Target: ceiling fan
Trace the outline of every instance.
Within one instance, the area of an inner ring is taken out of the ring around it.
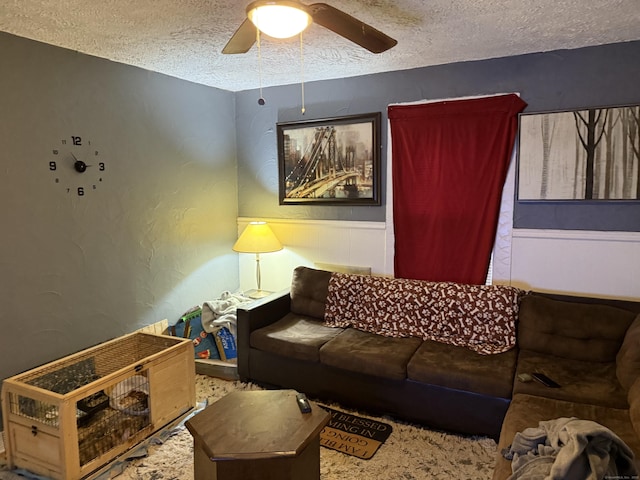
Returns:
[[[296,0],[258,0],[249,4],[246,9],[247,17],[236,31],[223,49],[222,54],[233,54],[246,53],[256,41],[256,28],[267,35],[278,38],[289,38],[302,32],[310,23],[314,22],[357,44],[373,53],[381,53],[396,45],[398,41],[344,12],[324,3],[316,3],[308,5],[303,4]],[[277,26],[271,28],[265,24],[269,21],[275,21]],[[282,27],[288,31],[281,32]]]

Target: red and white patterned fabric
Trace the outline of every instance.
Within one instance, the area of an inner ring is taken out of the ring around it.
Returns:
[[[480,354],[495,354],[504,352],[514,347],[516,342],[516,323],[520,296],[525,292],[514,287],[494,285],[470,285],[447,282],[435,282],[337,273],[333,273],[330,280],[325,313],[325,325],[335,327],[353,327],[360,330],[393,337],[416,337],[468,348]]]

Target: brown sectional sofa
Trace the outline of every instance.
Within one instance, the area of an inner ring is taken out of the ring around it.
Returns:
[[[241,379],[277,387],[294,388],[312,397],[340,402],[344,405],[427,425],[433,428],[468,434],[490,436],[499,441],[499,450],[509,447],[516,433],[528,427],[536,427],[539,421],[562,417],[576,417],[595,421],[615,431],[633,451],[640,453],[640,438],[634,428],[640,429],[640,383],[635,382],[640,370],[640,303],[579,297],[563,297],[530,292],[521,298],[517,326],[517,346],[503,353],[481,355],[467,348],[414,337],[402,338],[388,337],[352,328],[336,328],[323,325],[331,272],[299,267],[294,271],[291,289],[238,310],[238,372]],[[544,373],[561,384],[561,388],[548,388],[536,382],[519,382],[516,375],[535,372]],[[500,455],[496,464],[494,480],[507,478],[511,473],[511,463]]]
[[[509,447],[516,433],[530,427],[537,427],[539,422],[564,417],[574,417],[599,423],[615,432],[636,454],[640,456],[640,380],[636,382],[640,372],[640,319],[638,303],[601,300],[598,304],[595,299],[561,297],[556,299],[530,293],[522,299],[518,325],[518,356],[516,374],[535,372],[543,372],[560,384],[561,388],[548,388],[536,382],[514,382],[512,399],[503,424],[498,446],[500,452]],[[494,472],[494,480],[507,479],[512,473],[511,463],[499,454]]]

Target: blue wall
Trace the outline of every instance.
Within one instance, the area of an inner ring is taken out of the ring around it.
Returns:
[[[234,94],[0,32],[0,116],[2,235],[0,239],[1,280],[0,339],[0,379],[164,319],[174,322],[193,305],[217,298],[223,290],[235,290],[239,284],[238,257],[231,249],[237,237],[236,139]],[[72,135],[91,140],[106,165],[103,181],[80,197],[72,187],[87,178],[73,170],[70,154],[51,155]],[[49,162],[55,159],[61,167],[55,176],[49,169]]]
[[[388,104],[434,99],[512,92],[518,92],[528,104],[526,113],[617,105],[640,104],[640,41],[571,50],[564,50],[471,62],[467,62],[335,80],[305,83],[306,113],[301,115],[301,90],[298,84],[263,89],[266,105],[258,106],[259,91],[252,90],[236,93],[237,118],[239,189],[239,215],[250,217],[377,221],[385,221],[385,178],[383,178],[382,206],[337,207],[323,206],[279,206],[278,201],[278,186],[276,122],[299,121],[379,111],[383,113],[382,147],[383,177],[386,170],[387,137],[386,112]],[[513,225],[517,228],[537,228],[640,231],[640,202],[607,202],[547,203],[516,203]]]

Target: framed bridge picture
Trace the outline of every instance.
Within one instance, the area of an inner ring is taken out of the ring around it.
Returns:
[[[299,122],[287,122],[277,123],[277,131],[279,170],[279,194],[280,204],[370,205],[380,205],[380,152],[381,148],[380,131],[381,113],[372,113]]]

